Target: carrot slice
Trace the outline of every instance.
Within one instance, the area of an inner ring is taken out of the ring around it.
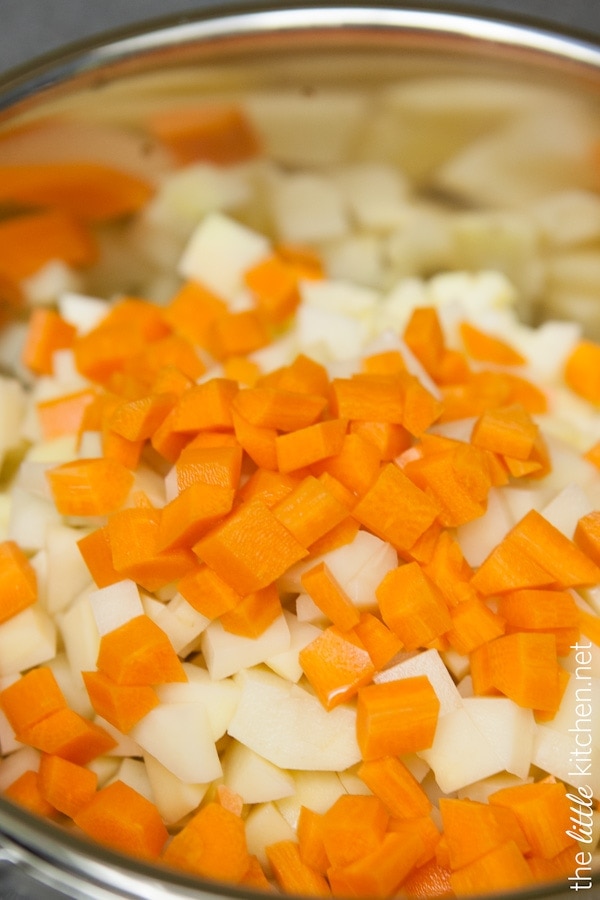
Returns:
[[[490,686],[507,696],[520,706],[552,712],[557,710],[561,697],[556,642],[554,635],[543,632],[517,632],[499,637],[476,648],[471,654],[471,672],[475,694],[487,693]]]
[[[499,409],[487,409],[474,425],[470,441],[476,446],[506,456],[515,458],[519,460],[528,460],[533,450],[538,432],[538,427],[535,423],[526,409],[520,405],[513,405]]]
[[[450,870],[435,860],[431,860],[423,865],[415,868],[402,883],[402,889],[407,898],[444,898],[454,897],[450,883]]]
[[[403,424],[404,411],[405,373],[386,375],[362,373],[349,378],[334,378],[331,384],[333,413],[339,417],[348,420],[372,420],[398,424]]]
[[[372,852],[346,866],[330,867],[328,875],[334,896],[348,897],[350,896],[367,898],[392,896],[415,866],[423,851],[423,838],[415,831],[405,834],[398,834],[391,831],[386,833],[381,842]]]
[[[233,429],[232,404],[238,391],[238,386],[235,382],[222,378],[212,378],[210,380],[194,386],[180,396],[172,412],[172,430],[183,432],[194,432],[202,430],[222,430],[227,431]]]
[[[594,511],[580,518],[577,523],[574,534],[574,542],[593,562],[600,566],[600,511],[594,509]]]
[[[507,841],[462,868],[451,873],[450,880],[453,891],[459,896],[478,895],[489,891],[490,885],[494,885],[494,890],[509,891],[525,888],[533,884],[533,877],[525,858],[514,841]]]
[[[357,704],[357,738],[363,759],[367,761],[387,756],[396,756],[429,748],[433,742],[440,705],[439,700],[427,676],[417,676],[404,679],[365,686],[359,690]]]
[[[178,490],[183,491],[192,486],[198,484],[215,487],[219,487],[225,491],[235,491],[239,485],[243,455],[241,446],[235,442],[230,445],[200,447],[193,441],[180,452],[175,466]]]
[[[3,622],[17,614],[35,603],[38,597],[38,588],[36,571],[23,551],[15,541],[8,540],[0,542],[0,622]]]
[[[282,608],[278,590],[274,584],[270,584],[265,587],[246,595],[231,609],[221,614],[220,621],[225,630],[244,637],[255,638],[262,634],[282,612]]]
[[[330,626],[322,631],[318,636],[299,652],[299,662],[308,680],[325,708],[330,710],[353,697],[362,686],[370,682],[375,672],[375,668],[367,651],[358,638],[353,632],[345,632],[334,626]]]
[[[244,822],[240,817],[216,802],[209,802],[199,810],[167,844],[162,855],[162,861],[166,864],[207,878],[236,883],[241,881],[250,865],[250,858],[247,847]]]
[[[287,432],[306,427],[315,423],[320,417],[327,405],[327,400],[322,396],[259,386],[240,390],[233,400],[233,409],[252,425]]]
[[[214,619],[231,610],[243,599],[230,585],[208,566],[201,564],[185,575],[178,582],[178,590],[187,601],[200,613],[210,619]]]
[[[192,281],[186,281],[179,289],[164,308],[163,313],[165,319],[177,333],[193,343],[201,347],[206,347],[210,329],[216,319],[227,311],[227,306],[226,302],[198,282]]]
[[[267,320],[274,323],[280,323],[293,314],[300,302],[300,294],[298,288],[298,277],[294,268],[286,263],[279,255],[272,255],[256,264],[245,272],[243,280],[254,296],[258,309]]]
[[[348,514],[348,508],[330,489],[325,481],[316,478],[309,474],[288,491],[286,486],[286,493],[271,508],[278,519],[294,536],[302,545],[308,548],[345,519]]]
[[[92,800],[77,812],[74,818],[75,824],[89,837],[101,844],[112,848],[126,854],[147,859],[157,860],[168,839],[168,832],[155,805],[123,781],[117,780],[97,791]]]
[[[59,210],[50,209],[45,211],[29,213],[2,220],[0,224],[0,271],[3,276],[18,282],[33,275],[46,264],[55,260],[61,260],[67,265],[76,268],[81,268],[92,265],[96,261],[98,252],[95,239],[85,225],[71,216]]]
[[[530,845],[513,810],[509,808],[464,799],[440,798],[439,805],[451,868],[455,870],[465,866],[508,841],[513,840],[524,855],[530,851]]]
[[[321,831],[326,854],[333,867],[345,866],[363,857],[378,848],[385,835],[389,819],[389,812],[378,797],[358,794],[342,794],[323,815]]]
[[[412,352],[423,366],[431,377],[437,380],[445,352],[445,339],[438,313],[435,307],[427,306],[414,309],[403,332],[404,340]]]
[[[266,323],[256,310],[251,309],[238,312],[228,311],[216,318],[210,326],[207,341],[207,349],[218,361],[224,361],[233,356],[241,356],[249,354],[266,346],[269,342],[270,336]]]
[[[104,526],[89,533],[77,541],[78,548],[96,586],[100,588],[113,584],[122,579],[122,575],[114,569],[109,537],[108,527]]]
[[[376,596],[383,620],[400,639],[407,650],[413,650],[426,645],[446,632],[451,626],[452,622],[448,608],[441,593],[424,572],[418,562],[414,561],[400,565],[386,574],[376,590]]]
[[[502,616],[497,614],[485,604],[481,598],[474,596],[459,603],[450,610],[452,626],[447,632],[446,636],[451,646],[458,652],[462,654],[469,654],[478,647],[504,634],[505,630],[505,622]]]
[[[41,401],[36,404],[36,411],[44,440],[49,440],[66,435],[79,433],[85,416],[85,411],[90,404],[94,402],[97,393],[92,389],[85,389],[50,399]]]
[[[79,161],[0,165],[0,202],[27,207],[51,207],[62,210],[82,220],[104,221],[134,213],[147,203],[153,192],[152,186],[140,178],[121,170],[98,163]]]
[[[374,614],[367,612],[362,612],[359,621],[353,629],[354,633],[365,647],[377,670],[383,669],[403,647],[401,640]]]
[[[487,497],[492,484],[487,457],[476,447],[456,442],[455,446],[445,451],[427,454],[403,467],[405,474],[419,487],[430,496],[440,507],[439,520],[442,525],[452,528],[468,523],[482,516],[486,509]]]
[[[96,792],[98,779],[96,772],[84,766],[79,765],[56,755],[42,754],[40,760],[38,779],[40,793],[55,809],[72,818],[76,815],[78,811],[92,800]]]
[[[349,433],[344,436],[340,452],[313,464],[310,468],[312,473],[318,477],[328,474],[337,480],[351,492],[359,496],[363,495],[371,486],[379,474],[381,459],[379,451],[375,444],[356,433]]]
[[[56,507],[62,515],[88,517],[103,516],[116,511],[123,505],[133,484],[133,475],[123,464],[114,459],[93,458],[73,460],[59,465],[46,472]]]
[[[211,484],[200,481],[187,486],[171,501],[162,508],[158,533],[158,547],[162,550],[177,548],[191,547],[212,527],[229,513],[234,502],[235,491],[229,487],[218,484]]]
[[[275,441],[275,445],[278,469],[283,472],[291,472],[311,465],[321,460],[335,455],[341,452],[347,429],[347,422],[342,419],[330,419],[278,436]]]
[[[330,864],[323,838],[323,814],[314,811],[308,807],[301,805],[296,828],[300,853],[303,862],[319,873],[325,875]]]
[[[101,636],[97,661],[98,670],[119,685],[155,685],[167,682],[175,682],[188,681],[182,665],[167,636],[147,615],[142,614],[129,620],[122,625]]]

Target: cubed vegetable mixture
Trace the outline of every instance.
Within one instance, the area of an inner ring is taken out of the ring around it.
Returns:
[[[137,118],[43,118],[0,134],[0,365],[0,789],[4,796],[56,824],[118,851],[209,879],[269,892],[346,897],[461,897],[577,878],[591,887],[600,830],[600,319],[600,127],[573,99],[535,84],[422,76],[372,91],[255,89],[207,103],[188,93],[184,103],[143,107]]]

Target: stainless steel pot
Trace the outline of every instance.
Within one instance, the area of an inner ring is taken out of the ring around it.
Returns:
[[[194,91],[209,96],[225,88],[295,86],[372,84],[421,72],[506,74],[513,78],[561,86],[597,105],[600,97],[600,46],[580,35],[562,33],[513,20],[479,16],[460,10],[442,11],[420,5],[311,3],[287,5],[241,2],[234,6],[207,5],[199,15],[178,16],[75,46],[7,74],[0,82],[0,132],[63,112],[107,120],[134,117],[141,104],[147,109],[157,98],[174,97]],[[206,883],[119,856],[31,816],[0,797],[0,896],[7,898],[106,900],[116,897],[149,900],[208,897],[246,897],[252,892]],[[519,894],[519,900],[536,897],[568,900],[571,885],[563,883]]]

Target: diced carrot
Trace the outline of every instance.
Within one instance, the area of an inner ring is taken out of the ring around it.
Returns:
[[[98,671],[83,671],[82,676],[91,703],[96,713],[123,733],[127,734],[137,722],[159,703],[158,695],[150,685],[145,684],[139,685],[119,684],[102,672]]]
[[[451,889],[450,882],[450,870],[435,860],[431,860],[423,865],[415,868],[402,883],[402,890],[407,898],[420,898],[424,900],[428,898],[449,898],[455,896]]]
[[[303,279],[312,280],[321,280],[324,276],[324,271],[322,259],[316,250],[312,247],[286,242],[277,244],[276,251],[279,257],[283,259],[286,264],[293,267],[299,277]]]
[[[404,373],[386,375],[362,373],[349,378],[334,378],[331,384],[332,394],[332,406],[334,415],[347,420],[371,420],[403,425],[404,409],[405,380]]]
[[[330,862],[325,847],[323,836],[323,824],[324,818],[323,814],[301,805],[296,828],[298,840],[300,855],[304,863],[322,875],[326,875]]]
[[[272,510],[286,498],[291,496],[300,483],[295,474],[280,472],[258,467],[239,488],[237,496],[240,500],[247,501],[254,499],[259,499]],[[282,517],[283,522],[289,530],[293,530],[285,522]]]
[[[110,751],[116,746],[116,741],[105,729],[85,718],[68,707],[64,706],[48,714],[38,721],[17,732],[17,739],[45,753],[58,756],[80,765],[85,765],[93,759]]]
[[[293,314],[300,302],[300,294],[298,288],[298,277],[296,271],[282,259],[280,255],[275,254],[258,262],[244,273],[244,282],[253,294],[258,309],[267,320],[274,323],[280,323]]]
[[[10,539],[0,542],[0,623],[7,620],[35,603],[38,597],[38,587],[36,571],[24,552],[16,542]]]
[[[307,678],[324,707],[329,710],[354,697],[359,689],[370,682],[375,672],[375,668],[369,655],[357,636],[351,631],[342,631],[335,626],[330,626],[322,631],[318,636],[299,652],[299,662]]]
[[[277,884],[283,892],[299,896],[330,896],[331,892],[326,878],[306,863],[302,858],[298,844],[291,839],[277,842],[266,846],[266,854]]]
[[[426,388],[416,376],[406,374],[404,378],[404,404],[402,420],[403,427],[414,436],[420,436],[440,417],[443,411],[443,404]]]
[[[81,268],[92,265],[96,261],[98,252],[95,239],[84,223],[57,209],[50,209],[28,213],[5,219],[0,222],[0,272],[5,277],[18,282],[33,275],[46,264],[55,260],[61,260],[67,265],[76,268]]]
[[[119,322],[112,324],[102,323],[92,330],[77,336],[73,343],[74,358],[78,372],[92,382],[107,386],[115,373],[122,372],[132,357],[144,349],[145,339],[140,331],[132,330],[129,324]]]
[[[452,625],[450,613],[442,594],[424,572],[418,562],[412,561],[401,565],[389,571],[376,589],[376,596],[383,620],[399,638],[407,650],[414,650],[424,646],[447,631]]]
[[[360,615],[356,607],[335,578],[325,562],[321,561],[303,573],[301,577],[302,586],[322,612],[340,631],[346,631],[355,627],[359,623]]]
[[[371,486],[379,473],[381,458],[378,449],[374,443],[356,433],[349,433],[344,436],[341,449],[338,453],[334,455],[315,463],[310,467],[313,474],[319,477],[326,473],[333,477],[351,492],[359,496],[363,495]]]
[[[409,818],[391,818],[387,831],[409,838],[414,834],[421,838],[422,850],[415,862],[415,866],[421,866],[435,858],[435,854],[441,835],[430,814]]]
[[[97,787],[98,777],[96,772],[84,766],[79,765],[56,755],[42,754],[40,760],[38,776],[39,788],[41,794],[56,810],[72,818],[76,815],[79,810],[93,799]]]
[[[13,164],[0,166],[0,202],[26,207],[50,207],[64,211],[82,220],[103,221],[116,218],[136,212],[149,200],[153,192],[152,186],[147,182],[120,169],[94,162],[79,161]]]
[[[261,374],[259,365],[248,357],[243,355],[231,356],[223,362],[223,373],[225,378],[232,380],[238,383],[240,387],[252,387],[256,386]]]
[[[404,340],[412,352],[423,366],[430,376],[436,380],[444,357],[445,349],[445,338],[436,307],[427,306],[414,309],[403,332]]]
[[[109,428],[105,427],[102,433],[102,453],[105,458],[115,461],[131,471],[135,471],[139,465],[145,444],[144,440],[131,441]]]
[[[439,805],[445,837],[447,842],[450,865],[453,870],[459,869],[508,841],[514,840],[521,852],[526,855],[530,849],[529,843],[514,812],[508,808],[470,800],[441,797]]]
[[[236,438],[248,456],[258,467],[269,470],[277,470],[276,440],[278,433],[276,429],[253,424],[233,409],[233,420]]]
[[[201,564],[178,581],[178,590],[191,606],[203,615],[210,619],[214,619],[231,610],[244,598],[207,565]]]
[[[197,381],[206,372],[206,367],[200,355],[198,347],[183,336],[178,334],[168,334],[162,337],[147,340],[137,348],[135,352],[131,352],[123,364],[123,372],[131,378],[137,379],[147,391],[151,390],[153,384],[162,370],[168,367],[175,367],[184,375],[193,382]]]
[[[545,781],[521,784],[498,790],[489,796],[490,805],[512,809],[524,833],[533,855],[549,860],[565,849],[574,845],[574,839],[569,833],[572,829],[570,802],[567,789],[563,783],[555,781]]]
[[[538,427],[526,409],[520,405],[512,405],[498,409],[488,409],[477,420],[474,425],[471,436],[471,442],[476,446],[506,456],[521,460],[528,460],[533,450],[538,432]]]
[[[342,419],[329,419],[285,434],[279,435],[275,441],[278,469],[283,472],[291,472],[311,465],[341,452],[347,429],[347,422]]]
[[[108,419],[107,426],[118,434],[130,441],[141,441],[149,439],[176,402],[176,396],[167,394],[151,394],[142,398],[125,402],[118,404]]]
[[[591,560],[600,566],[600,511],[595,510],[579,518],[574,533],[574,542]]]
[[[292,565],[307,555],[307,551],[285,527],[268,507],[257,499],[239,506],[219,525],[214,528],[195,545],[194,550],[200,558],[212,568],[237,592],[244,595],[264,587],[277,579]]]
[[[111,304],[105,315],[97,327],[101,329],[106,327],[110,328],[114,326],[125,326],[138,333],[143,337],[145,341],[153,343],[169,334],[171,329],[164,316],[160,307],[142,297],[130,295],[123,295]]]
[[[576,345],[567,358],[564,367],[564,378],[567,385],[577,394],[596,406],[600,405],[600,344],[590,340],[581,340]]]
[[[54,309],[43,307],[37,307],[30,313],[25,340],[22,352],[22,360],[24,365],[37,375],[49,375],[53,373],[53,356],[55,352],[72,347],[76,333],[75,327],[65,320]]]
[[[237,444],[208,447],[200,447],[191,441],[181,452],[175,464],[178,490],[183,491],[193,485],[200,485],[219,487],[226,491],[234,491],[239,486],[243,455],[241,446]]]
[[[109,538],[108,526],[103,526],[92,531],[80,538],[77,542],[79,550],[96,586],[100,588],[105,587],[122,579],[122,575],[116,571],[113,564]]]
[[[192,551],[186,547],[167,549],[160,549],[160,531],[161,511],[151,507],[141,506],[122,509],[110,516],[108,523],[108,537],[114,569],[124,578],[131,578],[147,590],[152,592],[182,577],[195,566],[195,557]]]
[[[249,866],[239,883],[242,886],[257,891],[261,891],[267,893],[273,893],[274,889],[273,885],[267,877],[260,861],[257,856],[251,855]]]
[[[67,707],[66,701],[52,670],[47,666],[40,666],[30,670],[0,692],[0,706],[11,726],[15,732],[22,732],[52,713]]]
[[[194,432],[202,430],[233,430],[232,403],[238,392],[238,387],[235,382],[222,378],[214,378],[194,386],[181,395],[172,412],[172,430],[183,432]]]
[[[306,427],[317,422],[327,405],[327,400],[321,396],[258,386],[239,390],[233,401],[233,409],[252,425],[287,432]]]
[[[467,355],[478,361],[494,363],[499,365],[512,366],[524,365],[526,361],[522,354],[514,349],[509,343],[474,326],[468,322],[460,322],[460,333]]]
[[[529,630],[550,631],[563,627],[577,627],[579,622],[579,611],[571,593],[567,591],[536,589],[525,589],[504,594],[497,599],[498,612],[505,620],[508,626],[513,630]]]
[[[583,455],[584,460],[585,459],[593,465],[598,469],[600,469],[600,440],[591,445]]]
[[[377,449],[380,459],[385,462],[393,460],[412,445],[412,437],[403,425],[376,421],[353,421],[350,426],[350,432],[358,435],[373,443]]]
[[[216,801],[226,809],[236,815],[241,816],[243,811],[244,802],[242,797],[228,786],[224,784],[219,784],[216,788]]]
[[[382,351],[370,354],[362,359],[361,367],[363,372],[367,374],[390,375],[396,374],[407,371],[405,360],[399,350],[384,350]]]
[[[466,600],[472,599],[477,596],[475,591],[470,583],[473,575],[473,570],[464,557],[459,541],[445,528],[439,535],[435,542],[431,556],[423,566],[424,571],[442,593],[449,607],[453,607]]]
[[[340,523],[329,530],[320,538],[310,545],[310,555],[314,557],[318,557],[339,547],[343,546],[352,542],[359,530],[359,523],[351,515],[347,515]]]
[[[186,281],[171,299],[164,308],[163,313],[165,319],[177,333],[198,346],[202,347],[206,346],[210,328],[217,317],[224,314],[227,310],[227,303],[203,285],[195,281]]]
[[[89,803],[80,809],[74,818],[75,823],[86,835],[102,845],[110,847],[125,854],[143,858],[157,860],[168,839],[168,832],[155,805],[123,781],[117,780],[99,789]]]
[[[166,864],[208,878],[238,884],[243,878],[250,864],[250,858],[247,847],[244,822],[241,817],[215,802],[209,802],[193,815],[178,833],[172,837],[162,853],[162,861]]]
[[[526,860],[515,842],[511,840],[497,847],[465,866],[451,873],[450,882],[453,890],[458,897],[483,894],[489,891],[491,884],[498,891],[515,891],[532,886],[533,882],[533,877]]]
[[[233,489],[219,484],[211,484],[200,481],[183,488],[177,496],[163,507],[161,514],[158,535],[158,546],[162,551],[174,548],[192,547],[202,536],[231,510],[235,493]]]
[[[429,497],[419,488],[393,463],[387,463],[382,467],[376,480],[360,499],[353,509],[353,516],[365,527],[382,539],[390,542],[399,552],[408,551],[433,523],[437,519],[440,509],[437,503]]]
[[[386,832],[389,819],[389,812],[378,797],[360,794],[342,794],[323,815],[321,830],[324,848],[331,865],[335,867],[347,865],[363,857],[378,848]]]
[[[458,652],[465,655],[470,653],[478,647],[503,635],[506,629],[504,619],[487,606],[481,598],[475,596],[464,600],[451,608],[450,612],[452,627],[447,631],[446,636],[451,646]]]
[[[210,326],[207,341],[207,348],[213,357],[221,362],[232,356],[242,356],[251,353],[264,347],[269,343],[270,335],[266,324],[256,310],[250,309],[239,312],[229,311],[216,318]]]
[[[124,503],[133,483],[133,475],[123,464],[111,459],[97,458],[79,459],[60,464],[46,472],[56,507],[61,514],[66,516],[89,517],[103,516],[118,510]]]
[[[175,682],[188,681],[185,671],[165,632],[146,615],[140,614],[101,636],[97,661],[98,670],[119,685],[155,685],[167,682]]]
[[[274,371],[262,376],[260,380],[260,386],[296,393],[319,396],[328,399],[330,387],[327,369],[320,363],[301,353],[294,358],[292,362]]]
[[[224,166],[239,163],[256,156],[260,153],[260,145],[257,135],[242,108],[231,103],[163,109],[152,113],[147,122],[150,133],[167,146],[181,165],[197,161],[205,161]]]
[[[57,809],[49,802],[40,789],[39,772],[29,769],[20,775],[3,790],[3,796],[26,809],[36,815],[48,818],[54,818],[57,814]]]
[[[543,632],[518,632],[502,636],[479,646],[471,654],[471,672],[475,694],[487,693],[490,685],[520,706],[537,710],[556,711],[560,701],[559,669],[557,657],[556,640],[554,635]]]
[[[567,848],[551,859],[545,859],[535,856],[531,856],[527,858],[527,862],[536,882],[539,884],[546,882],[556,882],[563,881],[576,872],[578,865],[577,854],[580,852],[577,846]]]
[[[579,610],[578,622],[580,631],[583,634],[600,647],[600,628],[598,622],[598,616],[594,614]]]
[[[402,760],[395,756],[387,756],[363,762],[357,771],[358,775],[367,786],[383,803],[392,817],[399,819],[410,819],[429,815],[432,805],[430,799],[419,783],[406,766]]]
[[[71,434],[78,434],[81,428],[86,407],[95,399],[95,391],[91,389],[85,389],[47,400],[39,401],[36,405],[36,411],[44,440],[49,440]]]
[[[389,831],[385,835],[379,845],[370,853],[346,866],[330,867],[328,875],[334,897],[362,897],[367,898],[392,896],[415,866],[423,851],[423,840],[416,830],[408,834],[399,834]]]
[[[354,626],[353,631],[367,650],[376,670],[383,669],[403,647],[401,640],[375,615],[369,612],[361,612],[358,624]]]
[[[446,528],[458,527],[482,516],[486,510],[487,496],[492,485],[486,458],[477,448],[464,444],[459,444],[454,448],[444,452],[428,454],[404,466],[403,471],[416,485],[433,498],[440,508],[439,520]]]
[[[595,584],[600,581],[600,567],[595,563],[536,510],[530,510],[511,530],[482,563],[472,579],[473,587],[486,596],[524,588],[554,587],[560,589]]]
[[[399,680],[368,685],[359,690],[357,705],[357,738],[363,759],[368,761],[387,756],[396,756],[430,748],[432,744],[437,724],[440,702],[427,676],[416,676]]]
[[[231,609],[221,614],[220,621],[224,629],[232,633],[246,637],[255,638],[264,632],[282,612],[282,608],[278,590],[274,584],[270,584],[246,595]]]

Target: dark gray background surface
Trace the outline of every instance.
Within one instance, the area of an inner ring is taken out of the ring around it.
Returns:
[[[203,8],[203,0],[0,0],[0,72],[26,62],[31,58],[56,49],[67,43],[142,21],[164,16],[197,12]],[[600,40],[600,0],[455,0],[436,0],[441,9],[458,5],[470,11],[479,9],[487,14],[496,12],[537,18],[543,23],[584,30]],[[234,4],[230,0],[221,0],[223,9]],[[411,0],[406,0],[406,5],[411,6]]]

